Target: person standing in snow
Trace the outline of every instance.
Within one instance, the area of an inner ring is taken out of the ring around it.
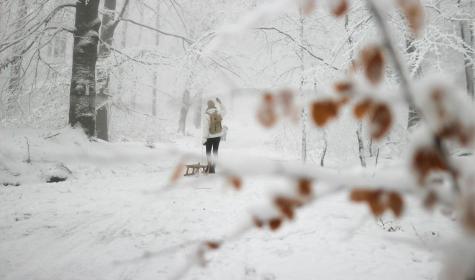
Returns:
[[[223,117],[225,113],[224,107],[220,99],[216,97],[216,100],[209,100],[207,104],[207,108],[204,115],[202,129],[203,129],[202,140],[202,144],[206,146],[207,164],[208,165],[207,170],[208,173],[215,173],[215,166],[218,154],[218,150],[221,139],[224,135],[225,129],[222,125]]]

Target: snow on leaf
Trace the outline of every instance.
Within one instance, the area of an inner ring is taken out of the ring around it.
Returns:
[[[443,157],[435,147],[429,146],[422,146],[417,149],[414,153],[412,159],[412,164],[413,170],[415,170],[418,178],[419,184],[423,185],[425,182],[427,177],[431,172],[438,171],[448,171],[448,167],[444,161]]]
[[[474,115],[471,106],[471,102],[466,95],[462,93],[452,86],[440,84],[430,86],[428,89],[422,90],[422,96],[418,97],[420,105],[424,114],[428,120],[429,124],[439,138],[449,140],[455,140],[461,145],[466,147],[474,141],[475,137],[475,128]]]

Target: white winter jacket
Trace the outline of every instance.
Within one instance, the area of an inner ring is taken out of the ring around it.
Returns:
[[[222,137],[224,132],[224,128],[220,133],[212,134],[209,133],[210,119],[210,114],[217,112],[223,116],[224,116],[224,110],[220,110],[216,108],[209,108],[211,109],[207,109],[202,119],[203,120],[202,127],[202,143],[204,144],[207,140],[209,138]]]

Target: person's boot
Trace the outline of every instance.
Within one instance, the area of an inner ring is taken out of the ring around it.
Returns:
[[[210,174],[215,174],[215,165],[211,165],[209,171]]]

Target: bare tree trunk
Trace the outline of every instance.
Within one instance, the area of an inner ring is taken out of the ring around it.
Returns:
[[[199,128],[201,127],[202,117],[202,112],[203,98],[203,94],[201,90],[196,96],[196,104],[197,104],[195,113],[194,118],[194,124],[195,128]]]
[[[474,66],[472,62],[475,58],[475,56],[472,52],[471,54],[469,49],[475,47],[474,40],[473,26],[471,21],[460,21],[460,27],[461,37],[464,43],[463,48],[468,52],[464,57],[464,64],[466,83],[466,89],[468,94],[473,98],[475,97],[474,78],[475,80],[474,70]],[[468,2],[470,3],[466,3],[468,9],[470,9],[471,16],[473,12],[473,1]],[[461,6],[463,1],[459,0],[457,5]]]
[[[124,50],[127,46],[128,25],[128,23],[127,22],[123,22],[121,26],[122,26],[121,34],[120,47]],[[118,86],[118,92],[120,96],[122,96],[123,90],[123,84],[124,72],[122,66],[119,71],[119,75],[120,79]],[[128,10],[124,11],[124,15],[128,14],[127,13],[127,11]]]
[[[408,124],[408,128],[410,128],[417,124],[420,121],[420,117],[416,111],[415,107],[412,105],[410,105],[409,108]],[[416,49],[413,45],[413,38],[406,38],[406,45],[407,53],[410,54],[414,53],[416,50]],[[421,74],[420,73],[420,67],[417,71],[417,75]]]
[[[411,128],[417,124],[420,120],[421,118],[418,114],[414,106],[415,105],[410,104],[409,107],[408,124],[407,128]],[[406,36],[405,40],[407,52],[408,55],[414,54],[417,50],[415,46],[413,45],[414,39],[414,35],[412,35],[411,31],[406,31]],[[418,67],[419,68],[415,69],[415,73],[416,77],[421,75],[422,71],[421,67],[417,65],[412,65],[414,66],[409,66],[413,69],[410,69],[412,73],[414,71],[414,67]]]
[[[21,94],[21,69],[23,57],[20,55],[21,47],[17,47],[14,51],[13,55],[15,58],[15,62],[11,65],[10,72],[10,77],[9,81],[8,86],[6,105],[6,114],[7,118],[14,116],[17,111],[19,98]],[[28,12],[26,0],[19,0],[17,8],[17,19],[16,26],[20,29],[23,25],[25,21],[25,18]],[[21,32],[18,32],[18,36],[21,36]]]
[[[363,130],[363,126],[362,121],[358,121],[358,125],[356,133],[358,145],[358,152],[361,166],[366,168],[366,155],[364,147]],[[352,36],[348,36],[348,43],[350,50],[351,48],[350,55],[350,61],[353,61],[354,57],[354,53],[352,49],[353,47],[353,40]],[[345,15],[345,29],[347,34],[349,34],[349,15]]]
[[[157,89],[158,75],[155,71],[153,74],[153,82],[152,103],[152,115],[155,116],[157,115],[157,104],[158,98]],[[155,23],[155,27],[160,30],[160,5],[161,1],[157,1],[156,12]],[[157,32],[156,31],[155,38],[155,45],[158,49],[160,38],[159,33]]]
[[[191,103],[190,92],[187,90],[185,90],[183,94],[182,101],[182,107],[180,111],[179,127],[178,132],[183,134],[184,136],[186,133],[186,122],[187,116]]]
[[[98,17],[99,0],[78,0],[76,3],[75,28],[74,36],[73,57],[72,74],[70,92],[70,99],[69,122],[72,126],[80,125],[89,137],[94,136],[95,132],[95,102],[96,90],[95,71],[97,59],[97,49],[99,37],[98,33],[101,23]]]
[[[101,101],[98,105],[96,119],[97,117],[96,129],[97,137],[105,141],[109,141],[109,126],[108,128],[110,106],[108,101],[111,99],[110,88],[110,73],[106,63],[111,53],[111,47],[113,43],[114,35],[119,19],[115,19],[115,15],[117,3],[116,0],[104,0],[104,13],[100,33],[100,37],[97,72],[97,80],[98,94],[97,99]],[[129,0],[125,0],[121,16],[127,7]]]
[[[305,80],[304,73],[305,69],[304,58],[304,16],[301,8],[299,11],[299,24],[300,22],[299,31],[299,36],[300,46],[298,55],[300,60],[300,67],[301,73],[299,89],[302,101],[305,105],[306,101],[306,97],[304,93],[304,88]],[[307,119],[308,119],[306,110],[306,106],[304,105],[301,112],[301,159],[304,164],[307,160]]]
[[[365,155],[363,138],[362,133],[362,129],[363,125],[361,121],[358,124],[358,128],[356,132],[358,143],[358,148],[360,163],[362,167],[366,167],[366,159]]]
[[[139,84],[137,80],[137,76],[133,84],[133,91],[131,99],[131,105],[133,110],[137,110],[137,94],[138,90],[137,89]],[[136,5],[138,5],[139,18],[139,22],[143,23],[144,21],[145,12],[144,7],[144,1],[137,1]],[[143,34],[143,28],[139,28],[138,32],[137,43],[136,41],[136,46],[140,46],[142,44]]]
[[[320,166],[324,167],[324,161],[326,156],[328,145],[327,137],[326,132],[326,130],[323,130],[324,138],[324,148],[321,155],[320,162]]]
[[[108,126],[108,106],[107,101],[110,97],[109,88],[110,75],[105,63],[110,54],[110,46],[112,45],[113,41],[114,28],[111,27],[115,17],[116,5],[116,0],[104,0],[104,11],[100,33],[99,51],[97,67],[97,80],[98,94],[97,98],[102,101],[97,109],[96,116],[96,129],[97,137],[102,140],[109,141]]]

